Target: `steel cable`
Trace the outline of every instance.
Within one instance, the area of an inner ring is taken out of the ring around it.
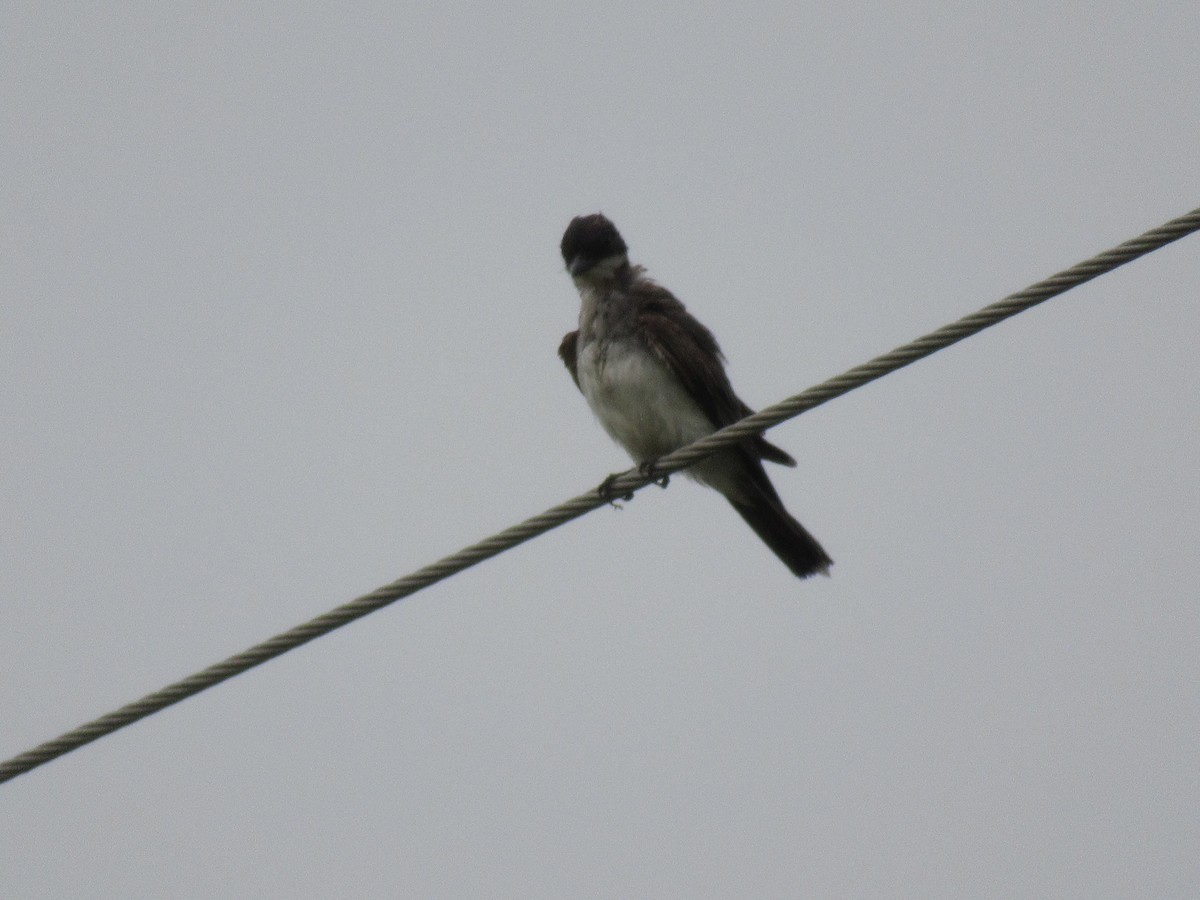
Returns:
[[[580,516],[608,502],[593,489],[280,634],[231,657],[83,725],[0,764],[0,784],[204,690]],[[652,474],[630,469],[610,483],[610,495],[626,497],[662,476],[680,470],[724,448],[877,379],[1200,229],[1200,208],[1081,263],[746,418],[656,461]]]

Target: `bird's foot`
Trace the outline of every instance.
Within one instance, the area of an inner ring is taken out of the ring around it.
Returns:
[[[614,485],[617,480],[624,473],[615,473],[608,476],[597,488],[597,493],[600,497],[611,505],[618,509],[622,508],[617,500],[631,501],[635,495],[631,491],[619,496],[614,490]]]
[[[670,479],[670,474],[664,474],[657,478],[657,460],[652,459],[640,464],[638,468],[641,474],[651,479],[653,483],[664,489],[668,487]]]

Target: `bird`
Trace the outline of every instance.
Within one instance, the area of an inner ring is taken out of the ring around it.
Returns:
[[[612,221],[601,213],[573,217],[562,236],[560,251],[581,300],[578,328],[563,337],[558,353],[601,426],[645,472],[652,472],[654,460],[753,413],[752,409],[735,394],[725,370],[725,359],[713,334],[668,290],[648,277],[643,266],[630,263],[627,245]],[[815,538],[786,510],[763,465],[763,460],[787,466],[797,465],[789,454],[758,434],[685,469],[691,478],[720,492],[774,554],[799,578],[828,574],[833,561]]]

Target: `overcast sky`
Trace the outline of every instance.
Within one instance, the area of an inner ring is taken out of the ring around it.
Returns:
[[[1200,24],[1193,3],[737,3],[475,4],[442,1],[350,4],[7,3],[0,12],[0,759],[9,757],[584,490],[629,463],[593,419],[554,352],[579,308],[556,247],[571,216],[602,209],[620,226],[634,256],[719,336],[736,390],[755,407],[771,403],[1200,205]],[[1200,238],[1194,236],[770,432],[800,463],[771,473],[786,503],[836,559],[832,579],[795,580],[718,496],[683,479],[587,517],[0,787],[0,895],[17,898],[108,897],[1194,897],[1200,894],[1200,579],[1197,575]]]

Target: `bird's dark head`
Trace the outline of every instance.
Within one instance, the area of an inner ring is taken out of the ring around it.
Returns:
[[[594,214],[575,217],[565,231],[561,243],[561,252],[568,271],[573,277],[578,278],[590,273],[596,275],[603,271],[611,275],[619,266],[628,264],[627,247],[613,223],[602,214]]]

